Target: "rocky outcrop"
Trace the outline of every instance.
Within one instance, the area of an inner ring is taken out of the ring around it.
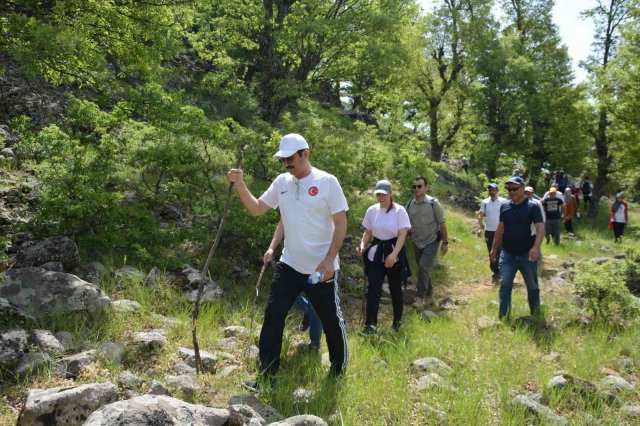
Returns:
[[[57,313],[85,313],[91,316],[98,316],[110,304],[110,300],[97,286],[82,280],[74,275],[58,272],[47,271],[41,268],[29,267],[8,270],[0,282],[0,296],[8,300],[16,307],[35,317],[41,317],[46,314]]]
[[[58,387],[44,390],[31,390],[28,395],[27,400],[18,420],[18,425],[43,425],[80,425],[96,410],[102,406],[117,401],[117,387],[110,383],[95,383],[69,388]]]
[[[115,402],[102,407],[93,413],[85,422],[83,426],[117,426],[140,425],[162,425],[185,426],[200,425],[221,426],[225,424],[229,417],[229,410],[209,407],[201,405],[190,404],[168,396],[147,394],[122,401]]]
[[[68,236],[56,236],[39,241],[28,241],[24,243],[18,248],[17,255],[17,266],[24,267],[37,267],[50,262],[61,262],[65,271],[71,271],[79,265],[80,259],[77,245]]]

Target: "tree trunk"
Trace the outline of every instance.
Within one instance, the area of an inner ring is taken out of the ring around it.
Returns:
[[[430,153],[431,161],[437,162],[441,161],[443,150],[443,146],[439,142],[438,131],[439,119],[438,115],[439,101],[431,99],[429,103],[430,134],[429,136],[430,148]]]
[[[594,217],[597,213],[597,206],[602,196],[607,193],[609,180],[608,175],[608,171],[611,160],[608,151],[608,139],[607,135],[608,117],[606,109],[602,108],[600,111],[597,131],[595,135],[595,142],[598,161],[597,166],[597,175],[594,184],[592,196],[593,201],[590,205],[589,215]]]

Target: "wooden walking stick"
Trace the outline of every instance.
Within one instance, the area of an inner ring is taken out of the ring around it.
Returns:
[[[206,277],[211,261],[219,243],[224,226],[229,214],[230,204],[234,183],[230,182],[228,186],[223,215],[216,235],[213,243],[210,249],[207,259],[203,268],[202,275]],[[202,368],[198,341],[197,336],[197,322],[199,314],[200,301],[203,291],[205,283],[205,280],[201,280],[198,286],[198,290],[194,308],[192,314],[192,334],[195,358],[195,363],[196,373],[199,374]],[[239,151],[237,162],[236,161],[235,167],[236,169],[240,168],[243,160],[243,151],[246,146]]]
[[[253,327],[254,323],[255,313],[257,309],[257,300],[259,293],[259,289],[264,272],[268,263],[263,263],[259,275],[255,288],[255,292],[253,298],[252,310],[251,317],[249,333],[249,339],[253,338]]]

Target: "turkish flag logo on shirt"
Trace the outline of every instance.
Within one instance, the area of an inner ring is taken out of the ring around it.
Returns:
[[[317,187],[315,186],[313,186],[309,188],[308,193],[311,196],[315,196],[317,195],[319,191]]]

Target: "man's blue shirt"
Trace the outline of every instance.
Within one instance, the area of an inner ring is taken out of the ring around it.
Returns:
[[[536,236],[532,234],[530,225],[543,222],[542,212],[540,206],[527,198],[525,198],[521,203],[517,205],[510,200],[503,202],[500,209],[500,220],[503,224],[504,230],[502,241],[502,245],[503,249],[514,255],[522,255],[527,254],[534,244]]]

